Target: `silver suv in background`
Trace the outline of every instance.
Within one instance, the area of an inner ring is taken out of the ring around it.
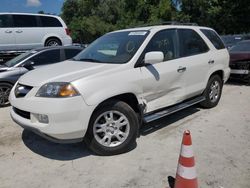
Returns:
[[[60,45],[64,46],[68,45],[72,45],[72,40],[70,36],[69,30],[64,22],[60,17],[52,15],[35,14],[19,13],[0,13],[0,51],[19,51],[28,50],[39,47],[48,46],[56,46]]]

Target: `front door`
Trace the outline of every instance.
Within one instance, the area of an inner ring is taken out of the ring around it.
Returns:
[[[143,95],[144,101],[146,105],[146,111],[147,113],[161,108],[175,104],[182,101],[185,96],[185,88],[184,86],[185,80],[183,79],[185,74],[185,69],[182,69],[185,62],[177,59],[177,34],[176,29],[168,29],[156,33],[148,44],[145,50],[143,55],[148,52],[155,51],[159,51],[163,52],[164,56],[164,61],[160,63],[152,65],[147,65],[141,68],[143,79]]]
[[[11,19],[10,15],[0,15],[0,51],[4,51],[15,50],[16,46],[16,44],[14,32],[12,27],[11,26]]]

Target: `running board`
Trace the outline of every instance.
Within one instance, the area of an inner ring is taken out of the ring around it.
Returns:
[[[199,96],[199,97],[192,99],[182,103],[180,103],[176,105],[166,108],[161,111],[156,112],[152,114],[152,113],[147,115],[147,114],[144,115],[143,120],[146,123],[148,123],[156,120],[171,114],[181,110],[189,107],[193,105],[201,102],[205,100],[205,97],[203,96]]]

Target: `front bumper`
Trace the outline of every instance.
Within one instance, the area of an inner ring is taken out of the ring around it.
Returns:
[[[14,121],[18,124],[26,129],[29,129],[42,136],[46,138],[55,142],[69,142],[80,141],[84,137],[88,127],[89,120],[95,107],[86,105],[86,104],[81,96],[79,96],[68,98],[47,98],[35,97],[36,92],[39,88],[34,87],[25,97],[20,98],[16,98],[14,93],[14,89],[11,91],[9,99],[11,104],[13,107],[11,110],[11,116]],[[37,120],[33,114],[43,114],[48,116],[49,124],[41,123]],[[25,116],[20,113],[17,113],[14,108],[24,112],[31,115],[29,116]]]

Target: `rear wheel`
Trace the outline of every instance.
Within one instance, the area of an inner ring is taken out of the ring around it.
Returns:
[[[205,108],[211,108],[215,107],[218,103],[220,99],[222,91],[223,83],[221,77],[218,75],[213,75],[209,80],[206,88],[203,95],[204,95],[205,99],[204,101],[200,103],[201,106]]]
[[[48,39],[45,43],[45,46],[61,46],[62,45],[60,40],[56,38],[52,38]]]
[[[8,100],[10,92],[13,86],[11,84],[5,83],[0,83],[0,107],[5,107],[9,105],[9,100]]]
[[[85,140],[90,149],[97,154],[102,155],[113,155],[123,153],[129,150],[132,145],[135,144],[138,128],[139,123],[136,114],[132,108],[127,104],[121,101],[117,101],[111,100],[113,101],[106,102],[99,107],[93,114],[90,121],[86,136],[85,135]]]

